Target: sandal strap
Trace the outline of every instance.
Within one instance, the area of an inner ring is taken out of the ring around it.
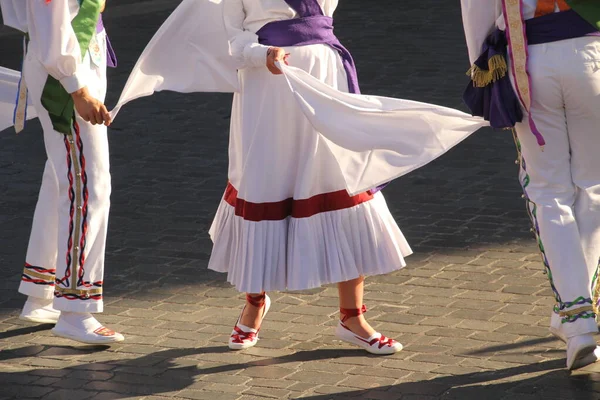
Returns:
[[[258,308],[262,307],[265,303],[266,294],[267,293],[263,292],[262,293],[256,296],[251,296],[248,294],[246,294],[246,301],[250,304]]]
[[[368,311],[366,305],[364,305],[359,309],[350,309],[340,308],[340,313],[343,314],[343,318],[342,318],[341,322],[345,322],[348,318],[355,317],[356,317]]]

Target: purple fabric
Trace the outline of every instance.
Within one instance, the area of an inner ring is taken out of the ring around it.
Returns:
[[[463,94],[463,100],[469,109],[472,115],[481,117],[490,122],[490,127],[501,129],[510,128],[514,127],[516,123],[522,121],[523,115],[520,103],[511,84],[508,72],[505,76],[491,83],[484,87],[476,87],[470,81]],[[476,66],[483,70],[488,70],[488,60],[495,55],[502,55],[506,60],[507,41],[505,32],[497,29],[485,41],[482,54],[475,62]]]
[[[108,35],[106,35],[107,55],[107,66],[113,68],[117,67],[117,60],[116,55],[109,39]],[[100,14],[96,28],[96,32],[99,33],[103,31],[104,29],[102,14]]]
[[[349,93],[360,93],[356,69],[351,53],[339,42],[333,31],[333,19],[323,15],[321,8],[316,0],[286,0],[286,3],[298,13],[299,17],[294,19],[270,22],[257,31],[260,44],[279,47],[298,46],[317,44],[326,44],[339,52],[347,76]]]
[[[577,38],[589,35],[596,35],[600,34],[597,29],[573,10],[566,11],[548,14],[525,21],[528,45],[532,45],[552,42],[569,39]]]

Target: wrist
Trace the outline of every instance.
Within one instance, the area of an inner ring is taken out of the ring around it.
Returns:
[[[82,98],[87,97],[89,93],[87,87],[88,86],[81,88],[71,93],[71,96],[74,98]]]

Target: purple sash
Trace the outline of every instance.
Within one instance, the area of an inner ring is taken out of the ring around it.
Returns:
[[[516,122],[521,122],[523,117],[520,103],[512,86],[508,75],[504,75],[484,86],[478,86],[471,82],[463,94],[463,100],[470,110],[472,115],[483,117],[493,128],[513,128]],[[525,21],[527,45],[532,45],[546,43],[599,34],[598,30],[572,10],[562,12],[552,13]],[[475,66],[481,70],[489,71],[488,61],[494,56],[499,55],[505,57],[507,53],[507,42],[505,32],[496,29],[486,40],[483,46],[481,56],[475,61]],[[540,136],[537,141],[542,145],[544,139]]]
[[[333,31],[333,19],[324,15],[317,0],[285,0],[288,5],[296,11],[298,18],[286,20],[270,22],[257,31],[260,44],[280,47],[309,45],[314,44],[327,44],[340,54],[347,77],[349,90],[350,93],[360,93],[356,69],[351,53],[339,42]]]
[[[526,29],[526,33],[528,45],[540,44],[582,37],[589,35],[599,35],[598,29],[589,23],[572,9],[566,11],[544,15],[536,18],[530,19],[525,21]]]
[[[113,68],[117,67],[117,60],[116,55],[109,39],[108,35],[106,35],[107,57],[107,66]],[[102,14],[100,14],[96,28],[96,32],[99,33],[104,29]]]

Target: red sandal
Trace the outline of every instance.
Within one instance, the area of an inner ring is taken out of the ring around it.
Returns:
[[[373,354],[382,355],[392,354],[401,351],[403,347],[402,344],[392,339],[388,338],[377,332],[372,335],[368,338],[361,337],[353,333],[344,323],[348,319],[352,317],[356,317],[366,312],[367,308],[364,304],[361,309],[348,309],[340,308],[340,313],[343,314],[343,318],[339,322],[336,328],[335,333],[338,338],[344,341],[358,346]]]
[[[240,324],[241,317],[243,314],[245,308],[245,304],[232,332],[228,344],[230,349],[237,350],[246,349],[255,346],[259,338],[258,339],[258,334],[260,327],[257,329],[250,328],[244,325]],[[269,297],[263,292],[262,294],[253,297],[247,294],[246,297],[247,303],[259,308],[264,307],[261,322],[261,324],[269,309],[271,302]]]

